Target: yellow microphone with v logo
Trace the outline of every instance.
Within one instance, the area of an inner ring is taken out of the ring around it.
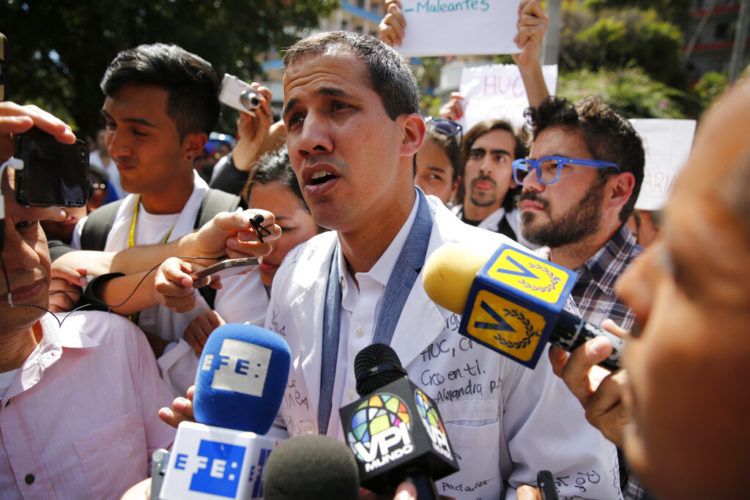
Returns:
[[[571,314],[563,309],[578,278],[577,273],[510,245],[501,245],[489,259],[464,245],[448,244],[434,251],[425,264],[423,279],[426,292],[435,303],[462,316],[459,333],[530,368],[535,367],[548,341],[570,352],[590,339],[599,336],[607,336],[614,348],[612,354],[600,364],[613,371],[618,368],[623,343],[621,339]]]

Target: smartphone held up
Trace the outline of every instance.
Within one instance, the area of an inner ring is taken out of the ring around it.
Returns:
[[[19,203],[26,206],[61,206],[76,207],[85,206],[89,195],[89,153],[85,141],[79,140],[72,144],[64,144],[57,141],[55,137],[35,127],[24,133],[15,136],[15,158],[22,163],[16,175],[16,197]]]

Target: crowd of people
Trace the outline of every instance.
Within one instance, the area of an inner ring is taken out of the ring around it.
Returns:
[[[538,0],[520,1],[516,56],[529,101],[527,126],[519,131],[501,117],[462,130],[463,96],[453,95],[435,118],[420,115],[418,86],[409,65],[396,50],[407,29],[399,1],[390,0],[377,37],[346,32],[323,33],[300,40],[285,52],[283,119],[273,123],[270,89],[253,82],[260,106],[239,116],[237,142],[208,177],[196,171],[220,112],[219,79],[209,62],[173,44],[141,45],[118,53],[101,79],[105,127],[92,154],[92,200],[87,207],[28,207],[17,204],[15,170],[2,169],[3,230],[0,317],[0,491],[3,498],[112,498],[147,478],[152,451],[171,446],[178,423],[192,417],[192,386],[201,352],[213,330],[224,323],[249,322],[281,334],[291,347],[290,398],[284,398],[276,425],[289,436],[320,434],[345,440],[337,409],[358,399],[352,363],[357,353],[372,343],[391,344],[409,374],[438,405],[461,470],[436,482],[439,493],[452,498],[541,498],[536,473],[549,469],[561,498],[743,498],[744,452],[750,436],[743,419],[750,405],[741,388],[750,364],[750,342],[742,337],[750,322],[750,290],[741,261],[750,247],[750,149],[744,137],[750,82],[738,81],[701,120],[691,154],[653,233],[634,208],[644,176],[644,148],[630,122],[596,95],[574,103],[547,93],[538,59],[548,20]],[[627,340],[623,367],[613,373],[597,365],[613,351],[607,338],[594,338],[570,354],[552,346],[534,369],[528,369],[457,333],[460,317],[430,301],[420,279],[425,260],[445,243],[461,243],[489,252],[506,243],[578,272],[566,310]],[[0,102],[0,164],[13,155],[13,136],[37,127],[68,144],[75,139],[70,127],[38,107]],[[199,287],[192,274],[222,258],[261,257],[258,269]],[[396,495],[412,499],[415,489],[404,483]]]

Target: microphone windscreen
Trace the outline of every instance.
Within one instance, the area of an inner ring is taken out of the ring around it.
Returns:
[[[433,302],[457,314],[462,314],[474,279],[477,273],[493,254],[490,252],[483,254],[470,246],[457,244],[445,244],[433,252],[426,262],[423,271],[423,284],[427,294]]]
[[[289,373],[291,353],[285,340],[276,333],[254,325],[229,323],[213,331],[205,344],[196,376],[195,393],[193,406],[196,421],[208,425],[263,434],[269,430],[278,412],[285,390]]]
[[[389,346],[385,344],[377,343],[364,348],[355,356],[354,367],[357,393],[362,397],[402,377],[407,375],[395,351]]]
[[[264,499],[269,500],[287,500],[350,499],[354,500],[359,498],[359,481],[357,464],[352,453],[346,445],[330,437],[315,435],[295,437],[281,443],[272,453],[266,465],[264,488]]]

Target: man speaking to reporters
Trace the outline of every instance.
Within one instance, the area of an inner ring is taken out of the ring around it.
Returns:
[[[460,318],[430,302],[419,277],[425,258],[446,241],[464,241],[490,250],[509,239],[462,224],[439,201],[426,197],[413,186],[411,156],[419,149],[425,133],[414,76],[396,52],[371,37],[336,31],[297,42],[285,55],[284,113],[290,159],[314,218],[320,225],[335,230],[317,236],[290,253],[275,278],[266,325],[286,338],[291,348],[293,368],[280,414],[291,435],[319,433],[343,439],[337,408],[356,400],[353,358],[363,347],[378,342],[392,345],[412,379],[437,402],[462,470],[437,482],[439,493],[459,498],[497,498],[504,493],[514,499],[516,486],[535,482],[538,469],[548,469],[570,485],[560,493],[600,498],[620,498],[614,475],[617,467],[614,448],[586,423],[580,408],[555,378],[546,359],[534,371],[501,359],[493,352],[456,334]]]

